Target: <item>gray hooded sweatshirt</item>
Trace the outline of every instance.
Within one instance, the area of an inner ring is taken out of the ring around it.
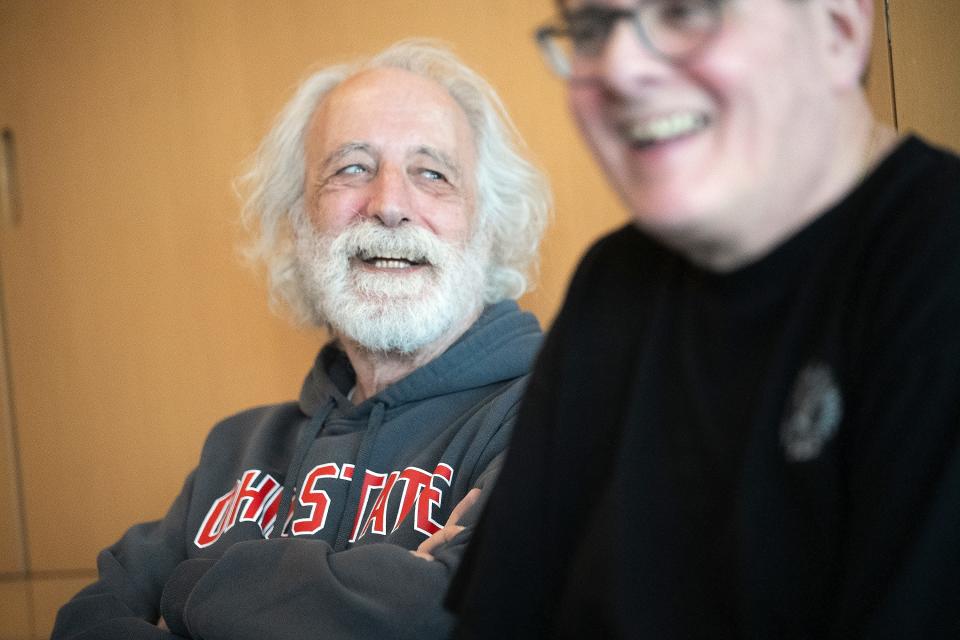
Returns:
[[[322,350],[306,379],[298,402],[256,408],[223,420],[208,436],[199,463],[164,519],[135,526],[98,557],[99,580],[79,593],[61,609],[52,638],[202,638],[206,640],[263,640],[287,638],[438,638],[447,636],[452,621],[441,605],[449,579],[470,536],[471,527],[435,552],[436,561],[426,561],[408,552],[445,524],[451,511],[471,488],[490,482],[506,445],[526,379],[542,337],[536,319],[509,301],[487,307],[476,323],[442,355],[355,407],[347,397],[355,378],[346,356],[332,344]],[[172,632],[159,630],[154,624],[161,614]]]

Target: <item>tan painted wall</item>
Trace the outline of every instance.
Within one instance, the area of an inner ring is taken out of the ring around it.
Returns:
[[[0,125],[15,131],[22,209],[19,223],[0,220],[0,275],[3,285],[3,322],[7,332],[12,419],[0,425],[0,509],[26,504],[26,519],[0,519],[0,638],[45,637],[58,605],[92,575],[95,554],[133,522],[162,515],[195,460],[204,435],[215,420],[246,406],[293,397],[322,337],[293,329],[266,311],[262,284],[237,260],[237,205],[228,185],[299,78],[311,64],[375,50],[403,36],[433,36],[453,43],[461,55],[492,80],[555,186],[558,216],[543,246],[541,286],[522,302],[548,323],[558,307],[572,269],[587,244],[625,218],[565,115],[563,86],[545,71],[529,38],[533,27],[551,14],[549,0],[369,0],[361,4],[318,0],[71,0],[0,0]],[[953,111],[959,104],[955,33],[960,25],[955,0],[910,0],[911,14],[893,6],[895,103],[886,47],[877,47],[870,83],[871,98],[883,118],[893,122],[895,104],[900,122],[960,149]],[[917,17],[925,2],[938,12]]]

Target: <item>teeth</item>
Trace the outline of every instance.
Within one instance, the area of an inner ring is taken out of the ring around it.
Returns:
[[[404,259],[378,258],[374,258],[364,261],[367,263],[377,268],[390,269],[404,269],[415,265],[416,264]]]
[[[632,142],[641,144],[657,142],[691,133],[705,127],[708,119],[703,114],[685,113],[679,113],[674,115],[648,120],[626,127],[626,133]]]
[[[424,256],[420,255],[416,255],[411,252],[405,251],[375,250],[363,250],[359,251],[356,257],[368,264],[384,265],[384,268],[399,268],[402,266],[406,266],[423,264],[426,260]]]

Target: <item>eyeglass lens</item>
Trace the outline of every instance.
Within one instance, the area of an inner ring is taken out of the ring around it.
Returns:
[[[562,75],[568,75],[577,68],[590,65],[590,61],[601,54],[615,26],[620,20],[627,19],[632,23],[640,40],[656,54],[672,60],[679,60],[691,54],[704,43],[717,28],[719,21],[721,0],[649,0],[633,10],[589,5],[566,12],[563,17],[564,27],[559,29],[544,28],[538,34],[538,40],[545,49],[555,70]]]

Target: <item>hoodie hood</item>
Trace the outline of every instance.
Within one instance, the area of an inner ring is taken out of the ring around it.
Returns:
[[[362,403],[360,407],[377,403],[389,407],[466,389],[474,388],[516,378],[525,374],[530,370],[542,339],[539,323],[534,315],[520,310],[515,301],[509,300],[487,306],[477,321],[442,354]],[[355,375],[346,355],[334,342],[330,342],[320,352],[302,387],[299,401],[302,412],[310,416],[332,400],[343,411],[353,406],[345,396],[354,385]]]

